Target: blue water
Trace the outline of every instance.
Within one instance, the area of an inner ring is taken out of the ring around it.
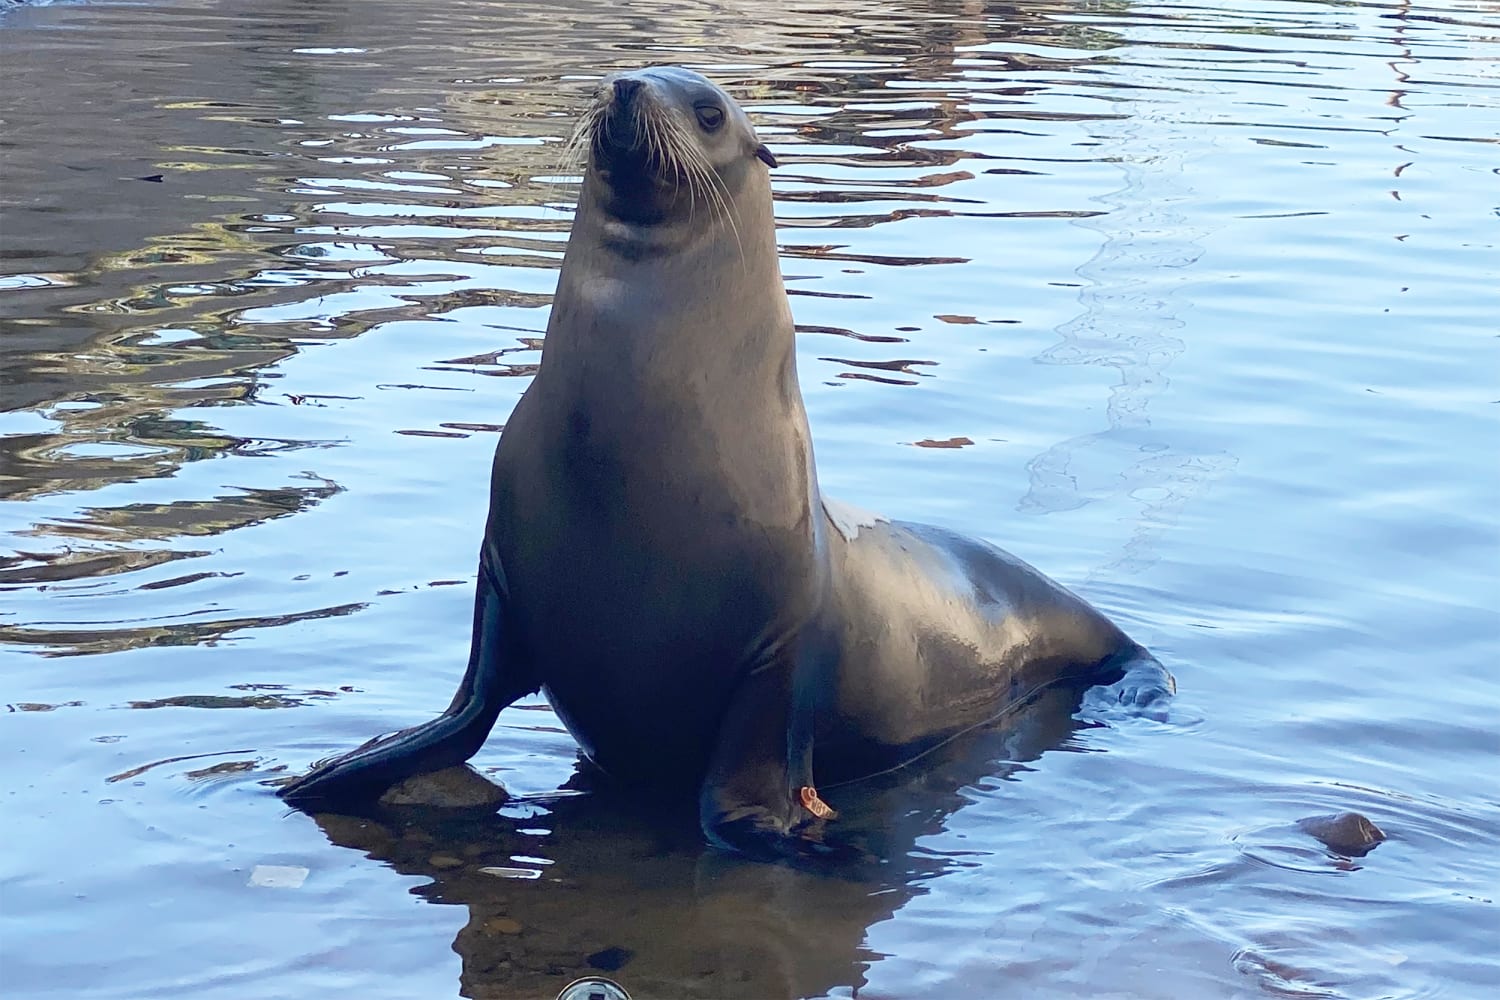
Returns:
[[[0,378],[0,750],[8,762],[0,882],[0,983],[11,997],[546,997],[601,963],[639,997],[1481,997],[1500,982],[1500,251],[1500,9],[1493,4],[848,2],[444,3],[149,0],[8,9],[0,18]],[[691,828],[600,793],[559,795],[575,769],[573,743],[541,701],[509,711],[475,764],[518,796],[490,820],[418,819],[383,825],[289,813],[267,783],[377,733],[425,719],[446,705],[464,661],[490,451],[536,361],[577,185],[560,147],[601,73],[658,61],[695,65],[734,90],[773,149],[782,264],[800,327],[799,364],[825,490],[861,506],[983,535],[1078,589],[1161,655],[1181,683],[1171,719],[1077,729],[1042,705],[1032,726],[967,742],[927,769],[834,803],[888,850],[885,877],[830,880],[708,854]],[[1297,818],[1345,809],[1367,814],[1390,838],[1362,859],[1338,855],[1297,830]],[[302,871],[300,885],[263,885],[266,865]]]

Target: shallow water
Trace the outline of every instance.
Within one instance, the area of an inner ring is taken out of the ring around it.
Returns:
[[[1257,0],[1204,4],[898,2],[547,3],[153,1],[11,9],[0,16],[3,410],[0,423],[0,749],[9,763],[0,887],[0,981],[13,997],[552,997],[569,978],[603,966],[640,997],[1477,997],[1500,980],[1500,680],[1500,251],[1500,8],[1490,2],[1343,4]],[[985,535],[1074,586],[1163,656],[1182,686],[1170,720],[1080,728],[1052,701],[910,773],[834,802],[890,863],[860,877],[823,878],[706,853],[689,820],[572,789],[574,746],[543,702],[508,711],[476,763],[519,796],[490,819],[315,820],[283,808],[267,783],[378,732],[425,719],[445,705],[462,667],[490,450],[536,362],[575,189],[560,147],[598,75],[651,61],[697,65],[735,89],[776,152],[779,232],[823,486],[858,505]],[[1295,827],[1301,816],[1362,811],[1391,837],[1364,858],[1336,855]],[[307,871],[299,886],[261,885],[257,865]]]

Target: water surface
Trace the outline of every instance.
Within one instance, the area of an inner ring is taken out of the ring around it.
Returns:
[[[1500,7],[1478,0],[1437,5],[1233,0],[1203,4],[908,2],[557,3],[153,0],[13,8],[0,15],[0,199],[0,702],[8,819],[0,868],[0,977],[12,997],[552,997],[569,978],[602,966],[642,997],[1476,997],[1500,980],[1500,783],[1496,783],[1500,572]],[[322,756],[442,709],[463,665],[490,450],[536,363],[577,186],[560,148],[600,74],[657,61],[695,65],[734,90],[774,150],[779,235],[823,487],[851,503],[988,537],[1076,588],[1163,656],[1182,684],[1171,720],[1079,727],[1052,701],[932,763],[834,802],[890,863],[838,880],[710,854],[687,819],[577,785],[573,743],[540,701],[510,710],[475,763],[518,797],[492,818],[316,821],[282,807],[268,784]],[[1296,829],[1300,816],[1360,810],[1391,836],[1365,858],[1338,855]]]

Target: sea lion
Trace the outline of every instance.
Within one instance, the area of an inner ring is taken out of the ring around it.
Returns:
[[[827,856],[826,823],[836,815],[816,789],[895,768],[1008,711],[1060,680],[1111,686],[1107,699],[1141,706],[1166,700],[1175,684],[1156,659],[1088,604],[1014,556],[944,529],[860,513],[821,496],[795,364],[793,320],[779,269],[768,168],[776,163],[739,106],[696,72],[662,67],[614,75],[603,82],[577,133],[587,166],[537,373],[508,422],[493,463],[468,669],[449,708],[436,720],[377,739],[319,766],[280,792],[298,807],[325,808],[372,798],[399,779],[463,762],[480,748],[501,709],[540,688],[589,758],[606,773],[638,787],[697,797],[701,828],[714,845],[762,858]]]

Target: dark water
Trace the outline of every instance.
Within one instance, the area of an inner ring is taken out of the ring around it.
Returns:
[[[3,375],[0,458],[0,751],[7,762],[0,876],[0,982],[7,997],[551,997],[571,977],[602,966],[642,997],[1480,997],[1500,982],[1500,175],[1500,5],[1230,1],[1214,4],[899,2],[546,3],[188,0],[10,9],[0,21]],[[740,95],[784,165],[774,175],[784,268],[800,325],[801,371],[826,489],[859,505],[985,535],[1076,587],[1163,655],[1182,683],[1172,720],[1076,729],[1059,703],[954,748],[931,767],[835,801],[890,861],[867,878],[829,879],[705,853],[690,822],[563,786],[574,772],[573,744],[540,702],[508,712],[476,763],[519,796],[494,818],[317,823],[283,808],[266,783],[376,733],[427,718],[446,703],[463,661],[490,449],[535,364],[575,188],[559,150],[598,75],[651,61],[702,66]],[[1391,837],[1364,858],[1338,856],[1296,828],[1300,816],[1363,811]]]

